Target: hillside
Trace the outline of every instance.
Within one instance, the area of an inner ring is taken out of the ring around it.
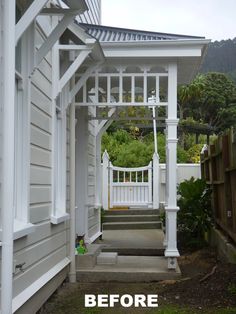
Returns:
[[[200,70],[201,73],[205,73],[210,71],[213,72],[222,72],[228,74],[235,82],[236,80],[236,36],[233,40],[229,39],[229,40],[216,41],[209,44],[208,50],[204,61]]]

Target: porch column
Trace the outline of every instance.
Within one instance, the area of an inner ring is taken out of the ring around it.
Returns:
[[[177,206],[177,140],[177,127],[178,123],[177,114],[177,63],[169,63],[168,86],[168,117],[166,121],[167,129],[167,137],[166,144],[167,142],[166,177],[166,185],[167,191],[166,195],[167,197],[165,209],[166,215],[166,245],[165,256],[168,257],[168,269],[176,269],[176,258],[179,254],[177,247],[177,212],[179,209]]]

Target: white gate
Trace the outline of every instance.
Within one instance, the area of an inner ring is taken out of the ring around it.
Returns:
[[[110,162],[110,208],[113,208],[115,206],[137,206],[152,207],[152,162],[150,162],[148,166],[144,167],[136,168],[131,168],[115,167]]]
[[[103,191],[102,195],[103,201],[103,206],[106,211],[109,208],[117,207],[121,206],[134,207],[159,208],[159,158],[157,154],[154,154],[153,159],[148,166],[135,168],[115,167],[110,161],[106,151],[103,156]]]

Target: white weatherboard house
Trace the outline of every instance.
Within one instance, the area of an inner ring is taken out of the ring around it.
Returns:
[[[150,106],[150,97],[152,101],[151,105],[166,108],[167,165],[166,178],[166,225],[165,254],[170,269],[176,266],[175,258],[179,255],[176,245],[176,170],[177,120],[177,84],[189,82],[198,69],[209,41],[201,37],[184,36],[100,26],[101,6],[100,0],[0,0],[0,166],[1,234],[1,313],[35,313],[68,275],[72,283],[76,280],[75,257],[74,251],[76,234],[85,236],[87,242],[93,242],[100,234],[101,182],[101,136],[121,108],[131,106]],[[153,195],[158,195],[158,191],[153,190]]]

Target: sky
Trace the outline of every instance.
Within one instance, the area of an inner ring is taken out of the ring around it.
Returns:
[[[102,0],[102,25],[127,28],[150,31],[179,34],[202,36],[213,40],[232,39],[236,37],[236,0]]]

